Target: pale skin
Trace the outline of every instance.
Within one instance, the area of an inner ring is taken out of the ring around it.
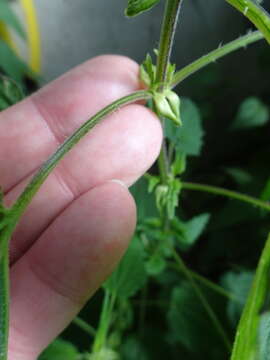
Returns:
[[[123,254],[134,231],[136,220],[136,206],[128,189],[153,163],[159,154],[162,138],[161,126],[155,115],[141,104],[131,104],[116,112],[94,128],[62,161],[46,181],[25,214],[12,239],[11,246],[11,306],[9,360],[35,360],[41,351],[66,327],[117,264]],[[117,56],[102,56],[89,61],[50,84],[31,97],[1,113],[0,117],[0,183],[5,193],[5,204],[12,204],[39,166],[54,152],[58,145],[80,125],[99,110],[116,99],[139,89],[138,74],[138,65],[128,58]]]

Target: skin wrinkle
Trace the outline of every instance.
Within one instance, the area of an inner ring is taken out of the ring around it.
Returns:
[[[32,103],[36,111],[39,115],[39,119],[43,122],[45,126],[51,134],[52,137],[55,141],[55,147],[57,147],[61,145],[65,139],[65,137],[60,133],[62,132],[56,130],[56,125],[54,125],[54,129],[51,125],[52,123],[57,124],[58,124],[58,122],[56,118],[55,120],[53,116],[49,111],[48,107],[42,105],[42,104],[43,103],[38,100],[38,95],[34,95],[29,98],[29,99]]]

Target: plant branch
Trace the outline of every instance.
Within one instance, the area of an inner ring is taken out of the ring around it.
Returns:
[[[260,208],[267,211],[270,211],[270,203],[261,200],[248,195],[226,189],[224,188],[208,185],[198,183],[186,182],[182,182],[182,188],[184,189],[197,191],[206,192],[219,195],[244,202]]]
[[[264,357],[261,352],[262,343],[259,342],[260,324],[261,326],[262,317],[266,314],[269,306],[268,302],[269,298],[269,285],[270,263],[270,236],[269,234],[258,263],[255,276],[243,311],[238,325],[232,354],[230,360],[262,359]],[[269,353],[268,348],[268,342],[265,350],[264,355]],[[264,336],[267,336],[269,333],[265,331]]]
[[[172,247],[171,248],[173,257],[178,265],[181,272],[185,275],[187,279],[190,283],[195,293],[201,302],[210,319],[214,325],[221,336],[226,347],[229,352],[231,351],[231,347],[232,347],[229,339],[222,326],[222,325],[206,299],[198,285],[196,283],[190,271],[182,259],[178,254],[176,250]]]
[[[198,273],[193,271],[190,269],[188,269],[190,274],[193,278],[195,280],[199,282],[214,292],[215,292],[220,295],[226,297],[226,298],[235,302],[241,304],[241,299],[240,299],[232,293],[228,291],[221,286],[217,284],[203,276]],[[172,263],[171,262],[170,267],[183,273],[183,269],[179,267],[179,263]]]
[[[167,155],[167,150],[166,146],[165,141],[163,141],[160,153],[157,161],[159,170],[160,177],[162,184],[166,184],[167,183],[168,173],[169,173]]]
[[[227,44],[216,49],[196,60],[179,71],[174,75],[173,86],[174,87],[191,75],[203,68],[228,54],[241,48],[245,48],[248,45],[264,38],[261,32],[257,31],[254,31],[233,41],[232,41]]]
[[[86,122],[65,141],[58,149],[41,167],[37,173],[30,182],[9,211],[9,224],[5,229],[0,231],[0,315],[0,360],[7,360],[8,342],[9,316],[9,266],[8,247],[9,241],[18,221],[35,195],[49,175],[59,162],[93,127],[107,116],[117,110],[121,107],[130,103],[140,100],[148,100],[152,95],[146,91],[139,91],[117,100],[100,111]]]
[[[167,72],[170,59],[172,49],[177,22],[181,7],[182,0],[167,0],[165,12],[160,36],[158,56],[157,63],[156,82],[160,87],[161,91],[166,83],[167,76]]]
[[[261,31],[268,42],[270,45],[270,17],[269,15],[264,8],[259,5],[256,1],[252,0],[226,0],[228,3],[237,9],[253,23],[257,28],[257,29]]]
[[[178,19],[181,7],[182,0],[167,0],[166,5],[160,37],[157,64],[156,77],[155,82],[160,86],[160,90],[162,91],[166,83],[168,67],[170,62],[170,58]],[[166,145],[164,139],[161,150],[158,160],[158,165],[162,183],[166,185],[168,176],[169,170]],[[161,119],[162,125],[164,129],[164,121],[165,120]]]
[[[107,290],[105,290],[105,294],[103,302],[101,314],[98,329],[97,328],[96,334],[93,345],[92,346],[92,353],[95,354],[99,352],[106,345],[107,337],[110,325],[111,325],[111,321],[112,311],[113,311],[116,300],[116,294],[111,293]]]
[[[130,103],[140,100],[146,100],[151,98],[151,94],[146,91],[139,91],[132,94],[117,100],[100,111],[86,122],[58,148],[58,149],[44,164],[39,170],[37,174],[36,174],[20,196],[12,208],[12,212],[18,221],[30,202],[50,173],[64,156],[98,123],[106,117],[117,110],[121,107]]]
[[[79,317],[75,317],[72,322],[77,326],[84,331],[89,335],[92,337],[95,337],[96,333],[96,330],[89,324],[86,321]]]
[[[8,342],[9,317],[9,258],[8,245],[8,241],[2,241],[0,249],[1,253],[0,262],[0,360],[7,360]]]

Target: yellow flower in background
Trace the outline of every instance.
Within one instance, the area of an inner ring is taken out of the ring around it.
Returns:
[[[5,10],[0,18],[0,35],[1,39],[5,41],[14,52],[20,57],[20,53],[13,38],[11,34],[11,29],[15,30],[17,33],[25,38],[27,45],[28,56],[27,63],[31,70],[35,73],[40,73],[41,67],[41,51],[40,38],[39,27],[35,8],[33,0],[18,0],[18,3],[21,9],[24,20],[25,28],[23,29],[10,8],[9,8],[7,0],[1,0],[4,11]]]

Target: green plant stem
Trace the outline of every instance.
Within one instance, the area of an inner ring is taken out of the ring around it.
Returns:
[[[167,72],[169,64],[173,43],[178,18],[180,11],[182,0],[167,0],[166,5],[161,32],[159,44],[159,48],[157,61],[156,82],[159,86],[161,91],[162,91],[166,83],[167,76]]]
[[[116,298],[116,294],[112,294],[107,290],[105,290],[105,296],[103,302],[102,310],[99,323],[99,327],[98,327],[92,348],[92,351],[94,354],[99,352],[106,344],[107,336],[111,322],[111,317],[113,309],[115,304]]]
[[[269,234],[267,240],[259,261],[253,283],[250,291],[237,329],[236,336],[231,357],[231,360],[263,359],[266,359],[269,353],[269,349],[267,349],[267,353],[262,356],[260,352],[259,339],[259,330],[261,317],[269,308],[269,286],[270,264],[270,236]],[[269,334],[264,334],[264,336],[268,336]]]
[[[158,159],[158,164],[159,172],[162,184],[166,185],[168,176],[169,171],[168,167],[167,150],[166,146],[165,141],[163,141],[160,153]]]
[[[182,2],[182,0],[167,0],[166,5],[160,37],[158,55],[157,59],[156,82],[159,86],[159,90],[162,91],[166,83],[168,67],[169,65],[176,28]],[[158,160],[158,165],[162,184],[167,184],[168,173],[169,169],[168,164],[167,151],[165,141],[163,141],[160,154]],[[164,121],[165,120],[161,119],[162,125],[164,129]]]
[[[173,88],[191,75],[210,64],[214,62],[228,54],[241,48],[245,48],[248,45],[264,38],[263,34],[258,31],[254,31],[233,41],[229,42],[229,43],[214,50],[198,59],[185,67],[179,71],[174,75],[173,84]]]
[[[79,317],[75,317],[77,318],[74,318],[73,323],[78,326],[78,327],[84,331],[89,335],[92,337],[95,337],[96,333],[96,330],[89,324],[85,321]]]
[[[228,3],[237,9],[253,23],[264,35],[269,44],[270,44],[270,18],[269,14],[265,11],[265,9],[258,4],[257,1],[251,0],[226,0]]]
[[[140,100],[146,100],[151,98],[151,94],[146,91],[139,91],[132,94],[117,100],[100,111],[85,123],[59,147],[57,151],[48,159],[33,178],[29,184],[25,189],[16,202],[12,208],[12,212],[16,215],[16,219],[20,218],[32,199],[46,179],[51,172],[65,155],[98,123],[106,117],[117,110],[121,107],[130,103]]]
[[[229,190],[219,187],[202,184],[198,183],[186,182],[182,182],[182,188],[184,189],[205,192],[215,194],[244,202],[260,208],[267,211],[270,211],[270,203],[261,200],[248,195],[247,195],[237,192]]]
[[[238,298],[238,297],[226,290],[221,286],[215,283],[203,276],[198,273],[193,271],[189,268],[188,270],[193,279],[199,282],[214,292],[229,299],[233,301],[241,304],[241,299]],[[183,272],[178,263],[173,263],[169,265],[174,269]]]
[[[178,19],[181,7],[182,0],[167,0],[166,5],[162,26],[160,37],[158,54],[157,63],[156,78],[156,82],[159,86],[159,90],[162,91],[166,83],[168,68],[170,62],[170,58]],[[158,164],[161,180],[164,185],[167,183],[168,174],[169,170],[167,152],[165,141],[163,139],[163,142],[158,160]],[[164,121],[165,120],[161,119],[162,125],[164,129]]]
[[[231,350],[232,346],[229,339],[222,326],[219,320],[212,309],[207,300],[200,289],[197,285],[192,275],[180,256],[178,254],[176,250],[171,246],[172,254],[176,262],[179,266],[180,271],[185,275],[187,279],[190,283],[195,293],[201,302],[207,313],[210,319],[216,328],[220,335],[229,353]]]
[[[157,72],[156,81],[160,86],[159,90],[162,91],[165,85],[166,86],[167,73],[172,47],[176,26],[181,5],[181,1],[177,0],[167,0],[166,9],[161,34],[157,66]],[[201,301],[207,312],[220,333],[228,350],[231,351],[231,345],[217,318],[195,282],[189,272],[189,271],[179,257],[178,258],[178,262],[182,267],[184,273],[193,286],[195,292]],[[162,183],[166,185],[169,175],[170,167],[168,162],[167,151],[165,143],[164,141],[158,160],[159,171]],[[164,231],[168,229],[169,225],[169,221],[165,210],[162,215],[162,220]],[[178,256],[175,250],[172,251]],[[162,119],[162,124],[164,128],[164,123]]]
[[[9,260],[8,245],[8,241],[3,241],[1,245],[0,272],[0,360],[7,360],[8,342],[9,316]]]

